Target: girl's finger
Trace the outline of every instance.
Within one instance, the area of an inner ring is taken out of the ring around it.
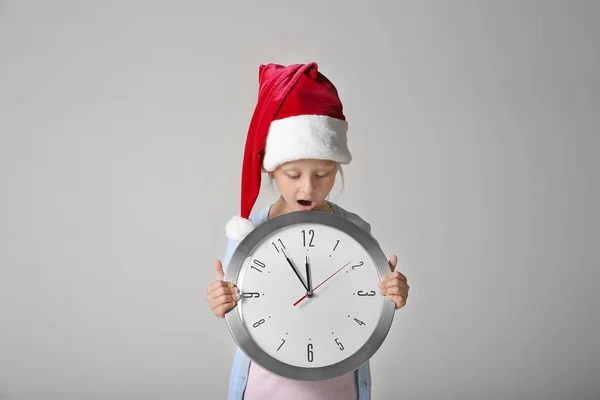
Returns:
[[[215,280],[217,281],[214,281],[209,285],[207,289],[207,293],[209,293],[215,290],[220,287],[230,287],[230,288],[234,287],[234,286],[233,282],[229,282],[220,280]]]
[[[222,264],[220,260],[216,260],[214,265],[214,269],[216,276],[216,280],[224,280],[224,274]]]
[[[404,297],[400,296],[387,296],[387,298],[395,303],[395,308],[398,309],[404,307],[406,304],[406,300]]]
[[[394,286],[395,287],[391,287],[384,289],[386,295],[400,295],[406,297],[408,296],[408,290],[405,288]]]
[[[383,295],[397,294],[401,295],[405,297],[408,297],[409,288],[408,285],[403,284],[405,285],[387,286],[381,287],[379,288],[379,292]]]
[[[224,296],[231,295],[239,294],[239,291],[237,287],[229,288],[231,287],[219,287],[212,292],[210,296],[211,299],[217,299]]]
[[[394,272],[395,269],[397,265],[398,258],[396,255],[392,255],[392,256],[389,261],[389,265],[392,272]]]
[[[383,287],[400,287],[404,288],[408,290],[409,289],[409,285],[406,282],[399,279],[390,279],[384,283]]]
[[[407,280],[406,276],[402,274],[402,273],[398,271],[394,271],[389,275],[390,277],[390,279],[399,279],[405,282],[407,282]]]
[[[234,307],[236,303],[234,302],[227,302],[215,308],[213,308],[213,313],[217,316],[221,318],[223,318],[225,314],[226,313]]]
[[[407,290],[409,289],[409,285],[405,282],[399,279],[389,279],[379,283],[378,286],[379,288],[400,287],[406,288]]]
[[[213,299],[212,302],[213,306],[211,307],[215,308],[224,304],[231,302],[235,302],[240,299],[240,295],[236,293],[237,294],[229,294],[223,295]]]

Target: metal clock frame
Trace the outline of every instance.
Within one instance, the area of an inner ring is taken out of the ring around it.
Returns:
[[[237,306],[228,312],[225,317],[229,329],[235,341],[241,350],[254,362],[280,376],[296,380],[313,381],[329,379],[345,374],[354,370],[371,358],[380,347],[385,339],[391,327],[395,310],[394,303],[388,300],[385,296],[381,296],[381,310],[379,319],[373,333],[361,348],[350,356],[337,363],[321,367],[301,367],[284,363],[266,353],[253,341],[242,322],[242,317]],[[226,281],[237,283],[240,272],[249,254],[267,235],[286,227],[302,223],[313,223],[328,226],[343,231],[357,241],[367,252],[372,259],[375,265],[380,278],[390,273],[388,261],[377,242],[364,230],[349,220],[333,214],[317,211],[298,211],[278,216],[259,225],[252,231],[239,243],[230,260],[225,277]]]

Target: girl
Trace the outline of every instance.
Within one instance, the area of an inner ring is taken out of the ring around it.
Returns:
[[[241,214],[232,218],[225,227],[229,241],[223,263],[217,260],[215,264],[216,280],[207,287],[207,300],[215,316],[221,318],[235,306],[241,295],[233,283],[224,281],[224,271],[239,241],[258,224],[285,213],[302,210],[334,213],[353,222],[370,234],[370,225],[356,214],[347,211],[335,203],[326,200],[334,184],[337,173],[341,171],[341,165],[350,163],[352,158],[347,145],[347,124],[336,88],[318,69],[317,63],[284,66],[275,64],[261,65],[259,69],[259,94],[258,101],[247,135],[242,172]],[[370,367],[368,361],[352,373],[334,379],[312,382],[290,380],[270,373],[254,363],[238,348],[231,373],[228,400],[279,399],[370,399],[371,387]],[[398,260],[394,254],[389,261],[390,273],[380,282],[380,293],[395,303],[396,310],[405,306],[409,289],[406,277],[395,269]],[[259,192],[262,171],[274,180],[281,195],[277,201],[268,207],[255,213],[251,211]]]

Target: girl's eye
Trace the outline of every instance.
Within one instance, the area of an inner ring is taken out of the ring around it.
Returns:
[[[293,179],[297,179],[301,176],[299,175],[291,175],[287,174],[288,178]]]
[[[316,177],[321,179],[326,177],[330,175],[329,174],[326,174],[322,175],[316,175],[318,176]]]

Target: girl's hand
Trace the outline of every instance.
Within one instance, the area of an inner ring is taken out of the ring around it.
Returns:
[[[401,273],[395,270],[398,258],[394,254],[389,261],[389,265],[392,273],[385,276],[379,284],[379,290],[382,295],[386,295],[387,298],[395,303],[395,309],[397,310],[405,306],[408,296],[409,287],[407,283],[407,278]]]
[[[212,310],[213,314],[218,317],[223,318],[228,311],[235,307],[237,301],[240,297],[239,290],[233,283],[224,281],[224,275],[221,262],[222,261],[216,260],[214,268],[216,275],[216,280],[209,285],[207,289],[207,301]]]

